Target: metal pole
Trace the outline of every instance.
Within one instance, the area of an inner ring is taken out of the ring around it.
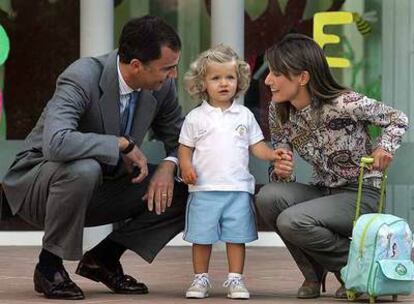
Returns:
[[[113,0],[81,0],[80,5],[80,55],[81,57],[102,55],[113,50],[114,30],[114,4]],[[112,224],[84,229],[83,246],[84,250],[87,250],[93,247],[109,234],[112,232]]]

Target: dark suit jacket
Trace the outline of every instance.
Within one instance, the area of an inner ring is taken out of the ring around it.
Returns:
[[[3,185],[9,206],[13,214],[18,212],[28,190],[33,183],[43,163],[48,161],[63,162],[86,158],[94,158],[104,166],[116,166],[119,159],[118,136],[120,135],[119,84],[117,68],[117,50],[96,58],[82,58],[74,62],[58,77],[55,91],[53,96],[43,111],[36,125],[26,139],[22,151],[18,153],[15,160],[4,178]],[[178,145],[178,138],[183,119],[176,95],[175,81],[171,79],[166,81],[159,91],[142,90],[137,103],[131,135],[140,146],[147,132],[151,127],[157,139],[163,141],[167,156],[175,156]]]

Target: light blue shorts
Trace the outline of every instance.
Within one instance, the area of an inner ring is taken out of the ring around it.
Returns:
[[[227,191],[199,191],[195,192],[191,192],[188,199],[186,213],[186,222],[183,240],[193,243],[200,244],[213,244],[219,240],[230,243],[245,243],[253,241],[258,238],[254,208],[251,194],[247,192]]]

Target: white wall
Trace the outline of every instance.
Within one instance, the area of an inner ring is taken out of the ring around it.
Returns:
[[[28,232],[26,231],[16,231],[14,232],[0,232],[0,246],[41,246],[42,242],[43,232],[41,231]],[[268,247],[275,246],[284,246],[283,242],[282,242],[275,232],[260,232],[258,240],[246,245],[249,246]],[[187,242],[182,239],[182,232],[169,242],[167,246],[189,246],[192,244]]]

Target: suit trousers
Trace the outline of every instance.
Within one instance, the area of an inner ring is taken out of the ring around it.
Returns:
[[[325,271],[337,272],[346,265],[353,225],[353,221],[355,214],[356,198],[358,186],[354,184],[336,188],[320,187],[298,183],[282,183],[272,182],[262,187],[256,197],[256,205],[258,213],[266,225],[276,231],[284,242],[306,280],[319,281],[321,273]],[[364,186],[361,203],[361,214],[377,212],[377,205],[380,195],[379,189],[369,186]]]
[[[184,229],[185,206],[187,198],[187,188],[184,184],[175,183],[172,206],[160,215],[148,211],[147,202],[142,200],[152,176],[156,169],[156,165],[149,165],[149,174],[141,184],[132,184],[130,176],[126,175],[112,179],[103,179],[101,166],[95,159],[82,159],[63,163],[59,162],[47,162],[43,164],[37,177],[27,194],[18,215],[28,222],[44,230],[44,235],[42,243],[43,248],[66,260],[79,260],[82,256],[83,227],[87,227],[119,222],[116,228],[108,237],[112,240],[139,254],[146,262],[151,262],[162,248],[176,235]]]

